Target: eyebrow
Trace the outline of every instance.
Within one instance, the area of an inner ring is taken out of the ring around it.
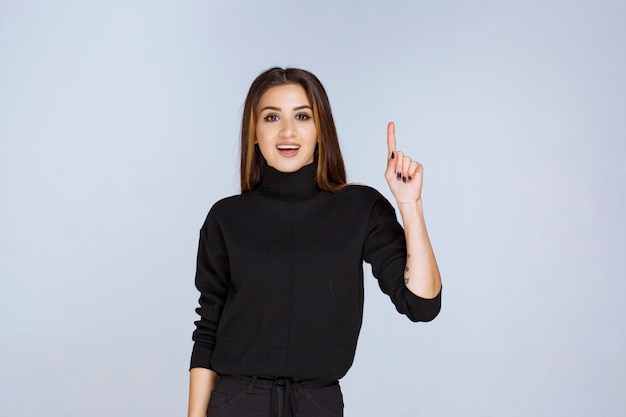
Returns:
[[[262,112],[266,110],[281,111],[282,109],[277,107],[271,106],[266,106],[259,111]],[[293,108],[294,111],[302,110],[303,109],[307,109],[312,110],[312,107],[308,105],[301,105],[303,106],[298,106]]]

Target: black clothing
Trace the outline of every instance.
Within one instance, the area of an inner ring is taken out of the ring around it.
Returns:
[[[338,379],[343,377],[352,364],[362,320],[363,306],[363,261],[370,263],[382,291],[389,295],[397,310],[413,321],[430,321],[438,314],[441,301],[440,294],[433,299],[424,299],[409,292],[403,281],[406,258],[406,244],[403,230],[397,221],[394,209],[380,193],[368,186],[350,185],[336,192],[327,192],[318,188],[315,177],[316,162],[293,173],[284,173],[266,166],[262,184],[253,191],[221,200],[212,207],[201,230],[197,263],[196,285],[201,293],[195,332],[191,366],[209,368],[221,374]]]
[[[337,380],[306,380],[300,381],[287,378],[264,378],[224,375],[219,378],[211,395],[207,415],[211,417],[275,417],[279,416],[300,417],[343,417],[343,397]]]

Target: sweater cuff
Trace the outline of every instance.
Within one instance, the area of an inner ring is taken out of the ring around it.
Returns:
[[[431,321],[439,314],[441,307],[441,298],[442,290],[440,289],[439,293],[432,299],[423,298],[413,293],[405,287],[405,297],[408,313],[407,315],[410,320],[416,322],[427,322]]]
[[[196,341],[194,344],[191,357],[190,365],[190,369],[195,368],[202,368],[213,369],[210,365],[211,359],[213,352],[214,347],[213,345]]]

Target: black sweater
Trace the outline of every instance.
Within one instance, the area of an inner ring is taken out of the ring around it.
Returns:
[[[352,364],[362,320],[363,306],[363,261],[369,262],[383,292],[389,295],[397,310],[413,321],[430,321],[439,313],[442,295],[432,299],[419,298],[406,288],[403,281],[406,253],[404,231],[397,221],[393,207],[379,192],[367,186],[350,185],[335,193],[318,189],[315,178],[316,163],[312,163],[293,173],[283,173],[266,166],[262,185],[253,191],[221,200],[212,207],[201,229],[195,283],[201,294],[197,311],[200,316],[193,334],[194,345],[190,367],[203,367],[225,374],[311,378],[342,378]]]

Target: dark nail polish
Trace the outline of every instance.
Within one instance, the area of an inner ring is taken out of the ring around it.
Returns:
[[[405,183],[407,179],[404,175],[402,178],[403,183],[404,181]]]
[[[391,159],[394,159],[395,157],[395,152],[392,152],[391,157]]]
[[[402,176],[400,172],[397,173],[397,178],[400,179],[401,179]]]
[[[410,176],[409,175],[408,180],[412,180],[412,177]]]

